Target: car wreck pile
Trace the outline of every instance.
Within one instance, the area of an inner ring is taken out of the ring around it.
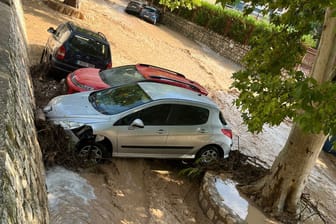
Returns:
[[[94,164],[105,161],[113,157],[126,157],[172,159],[179,159],[191,161],[197,161],[203,164],[208,164],[228,157],[232,146],[232,130],[225,120],[220,108],[207,96],[208,92],[203,86],[180,73],[157,66],[144,64],[128,65],[118,67],[94,68],[100,63],[88,62],[82,64],[82,60],[92,57],[88,43],[91,35],[97,38],[102,38],[103,34],[80,28],[73,24],[66,23],[60,25],[57,29],[49,28],[51,35],[47,43],[58,42],[59,35],[69,36],[69,41],[64,41],[73,44],[64,44],[56,45],[52,51],[48,50],[48,43],[42,54],[40,67],[45,68],[46,79],[65,77],[65,81],[57,83],[55,94],[50,97],[48,102],[42,101],[43,114],[48,121],[62,129],[57,128],[54,134],[63,133],[66,145],[63,150],[68,150],[71,156],[84,163]],[[85,36],[65,34],[69,28],[76,27],[76,32],[85,31]],[[78,64],[72,54],[78,54],[82,58]],[[69,72],[67,68],[72,66],[74,70]],[[53,156],[47,155],[51,163]],[[108,46],[106,38],[104,44]],[[47,52],[57,52],[56,54]],[[41,83],[43,79],[38,79]]]

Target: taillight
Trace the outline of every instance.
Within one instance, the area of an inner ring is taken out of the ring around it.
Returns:
[[[232,130],[226,129],[221,129],[221,130],[223,134],[231,139],[232,139]]]
[[[63,45],[57,50],[56,54],[56,58],[59,60],[63,60],[65,56],[66,51],[64,46]]]
[[[112,62],[109,62],[106,67],[106,69],[108,69],[112,68]]]

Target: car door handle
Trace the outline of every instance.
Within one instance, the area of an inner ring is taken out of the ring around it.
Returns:
[[[160,129],[155,132],[158,134],[162,134],[166,133],[166,131],[162,129]]]
[[[196,130],[200,133],[207,133],[209,132],[205,129],[203,128],[199,128]]]

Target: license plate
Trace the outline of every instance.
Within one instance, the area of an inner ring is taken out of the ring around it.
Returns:
[[[86,67],[93,67],[94,69],[95,65],[85,62],[78,60],[77,63],[78,65]]]

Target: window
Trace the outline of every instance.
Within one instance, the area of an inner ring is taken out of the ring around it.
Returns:
[[[134,65],[130,65],[132,66],[123,66],[110,69],[106,70],[104,70],[99,73],[101,78],[103,81],[111,86],[116,86],[127,83],[135,82],[139,81],[144,80],[144,77],[139,73]]]
[[[209,110],[204,108],[193,106],[176,104],[172,106],[171,112],[169,115],[168,121],[168,125],[197,125],[206,123],[208,119],[209,115]]]
[[[227,123],[224,118],[222,112],[219,113],[219,118],[221,122],[223,125],[227,125]]]
[[[143,109],[143,110],[136,112],[126,116],[115,123],[115,125],[130,125],[132,121],[133,121],[138,118],[142,120],[145,126],[148,125],[152,126],[161,125],[166,125],[167,118],[170,110],[170,105],[168,104],[161,104],[163,105],[158,105]]]
[[[151,101],[151,98],[136,84],[130,84],[132,85],[127,85],[116,88],[111,88],[100,91],[94,92],[89,96],[89,100],[93,107],[98,111],[103,114],[110,115],[117,114],[121,112],[126,111],[137,106],[144,104]]]
[[[95,40],[78,35],[75,35],[70,39],[69,43],[70,47],[75,51],[79,51],[83,53],[84,54],[89,55],[94,57],[103,58],[103,59],[107,58],[109,54],[108,52],[108,48],[105,44]]]

